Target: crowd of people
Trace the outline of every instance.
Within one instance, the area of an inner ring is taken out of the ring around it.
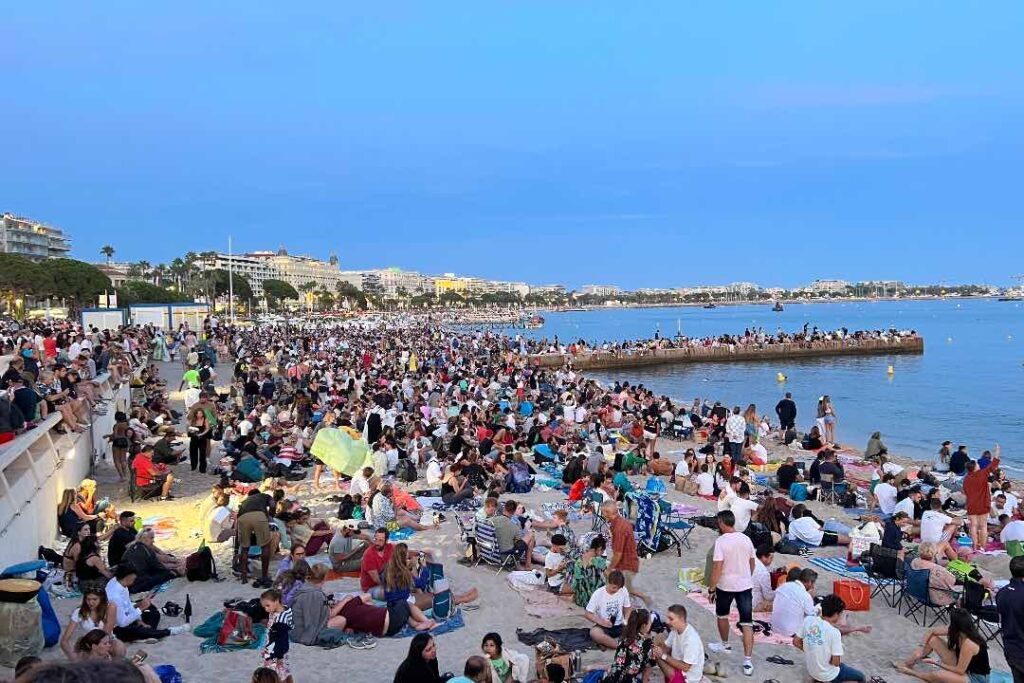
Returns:
[[[843,659],[842,637],[866,631],[848,621],[842,597],[816,594],[817,573],[807,568],[790,571],[778,585],[769,572],[776,550],[850,545],[852,529],[819,519],[789,494],[795,484],[815,492],[845,483],[835,432],[838,415],[831,398],[822,396],[805,439],[796,434],[797,407],[788,395],[775,406],[774,420],[750,404],[745,410],[699,399],[686,406],[626,381],[605,387],[567,366],[543,370],[522,353],[544,351],[546,343],[490,333],[456,333],[421,319],[386,319],[375,324],[233,327],[209,321],[203,330],[166,334],[146,328],[80,331],[74,324],[9,338],[24,364],[3,376],[16,391],[38,349],[48,358],[39,371],[62,366],[64,356],[106,354],[137,391],[130,410],[117,414],[109,439],[113,465],[137,498],[174,499],[175,482],[183,476],[209,476],[211,494],[199,505],[205,541],[230,548],[236,579],[258,589],[269,637],[253,681],[292,681],[291,644],[366,648],[407,628],[417,633],[394,681],[441,681],[434,635],[438,590],[433,578],[445,559],[391,538],[405,528],[429,535],[447,518],[468,513],[466,565],[480,561],[482,533],[493,533],[497,552],[523,571],[538,571],[545,589],[582,608],[592,641],[615,653],[603,667],[607,681],[640,681],[659,674],[669,683],[692,682],[718,670],[704,652],[724,657],[731,653],[729,615],[739,615],[743,675],[754,675],[754,611],[771,611],[771,626],[803,652],[808,673],[815,682],[867,680]],[[69,543],[59,561],[83,596],[60,645],[71,660],[124,659],[126,643],[184,633],[186,627],[161,628],[149,595],[136,597],[185,573],[184,559],[158,547],[152,530],[139,525],[133,513],[96,500],[96,483],[87,480],[63,497],[57,517]],[[878,475],[865,494],[883,533],[879,544],[898,552],[918,533],[924,542],[913,562],[961,561],[951,509],[965,509],[974,549],[984,548],[992,534],[1013,542],[1024,523],[1012,485],[1001,478],[998,447],[988,462],[958,459],[948,453],[948,473],[926,467],[913,474],[893,462],[876,434],[865,453]],[[717,501],[706,588],[719,628],[705,640],[689,620],[686,606],[646,591],[633,523],[627,510],[633,475],[662,477],[679,491]],[[954,609],[948,631],[934,631],[899,668],[927,680],[980,682],[987,673],[987,645]],[[500,634],[489,632],[456,681],[528,681],[530,660],[504,645]],[[747,330],[742,336],[697,340],[653,340],[653,344],[686,345],[803,343],[912,334],[895,331],[863,332],[806,330],[792,334]],[[566,506],[544,519],[528,514],[523,503],[541,473],[557,472],[568,491]],[[343,474],[340,459],[318,456],[317,442],[335,434],[368,450],[360,466]],[[183,365],[182,409],[169,398],[163,365],[147,362],[146,355]],[[999,601],[1019,609],[1024,567],[1016,557]],[[787,451],[771,487],[758,482],[751,465],[769,462],[768,448]],[[329,595],[322,589],[330,571],[359,577],[359,592]],[[583,535],[571,525],[570,504],[589,501],[572,509],[601,517],[601,533]],[[698,439],[676,463],[659,452],[659,436]],[[478,590],[466,587],[448,595],[452,605],[471,612],[478,604]],[[338,514],[314,519],[308,501],[333,494]],[[1008,662],[1020,662],[1021,631],[1003,627]],[[941,659],[940,672],[918,670],[932,655]],[[556,663],[545,674],[554,682],[567,673]],[[428,508],[409,491],[438,502]],[[196,475],[174,475],[186,466]]]

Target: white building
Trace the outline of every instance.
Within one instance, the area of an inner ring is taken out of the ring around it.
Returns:
[[[613,285],[586,284],[580,288],[579,294],[585,296],[589,295],[598,296],[612,296],[620,294],[622,291],[620,287]]]
[[[833,279],[817,279],[806,288],[815,293],[841,294],[845,293],[850,284],[846,281]]]
[[[243,276],[249,283],[255,297],[259,298],[263,297],[263,282],[268,279],[276,279],[286,282],[299,291],[309,283],[314,283],[317,290],[325,290],[333,294],[342,280],[337,257],[333,254],[327,262],[306,256],[291,256],[282,246],[277,252],[269,251],[257,251],[244,254],[230,255],[218,253],[209,258],[202,258],[197,262],[202,270],[220,269],[227,270]]]
[[[0,217],[0,252],[18,255],[37,261],[41,261],[53,258],[63,258],[67,256],[71,248],[70,240],[61,229],[9,213],[3,213]]]

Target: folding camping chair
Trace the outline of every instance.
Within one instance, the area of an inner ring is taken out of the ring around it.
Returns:
[[[898,610],[902,597],[902,572],[903,564],[898,560],[897,551],[883,547],[878,544],[872,543],[869,550],[868,561],[863,564],[867,576],[873,580],[870,598],[881,597],[888,606]]]
[[[997,608],[993,601],[990,593],[984,586],[971,579],[964,582],[964,590],[961,605],[972,617],[980,633],[989,641],[994,641],[1002,649],[1002,640],[1000,616]]]
[[[638,553],[648,555],[675,547],[680,558],[683,545],[690,549],[688,538],[694,527],[689,521],[672,513],[671,504],[649,495],[638,494],[634,497],[637,507],[637,518],[634,527],[638,541]]]
[[[494,526],[488,521],[478,521],[475,526],[475,534],[477,553],[477,558],[474,567],[483,562],[498,567],[498,574],[505,569],[512,570],[516,565],[516,555],[514,550],[502,552],[499,547]]]
[[[903,589],[901,601],[905,609],[904,615],[912,618],[914,622],[929,628],[941,621],[945,622],[948,618],[949,610],[956,604],[941,605],[931,601],[930,570],[926,569],[915,570],[911,568],[909,562],[905,562]],[[933,617],[929,623],[929,612]],[[920,614],[920,623],[917,619]]]
[[[834,474],[820,474],[819,501],[832,504],[838,504],[839,497],[846,492],[846,483],[834,483]]]

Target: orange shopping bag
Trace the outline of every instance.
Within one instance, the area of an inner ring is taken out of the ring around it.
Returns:
[[[833,581],[833,593],[841,598],[845,604],[848,611],[870,611],[870,598],[871,590],[870,585],[857,580],[849,579],[842,579]]]

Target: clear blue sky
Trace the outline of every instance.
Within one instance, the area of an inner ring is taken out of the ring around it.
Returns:
[[[225,249],[229,232],[239,250],[277,247],[324,257],[334,249],[346,268],[387,266],[574,285],[602,281],[637,287],[746,280],[791,286],[821,277],[1008,282],[1008,276],[1024,272],[1024,203],[1021,199],[1024,105],[1023,3],[1009,2],[714,3],[523,1],[510,2],[185,2],[7,3],[0,51],[0,141],[0,208],[53,223],[72,232],[75,256],[98,261],[100,245],[114,244],[118,260],[167,261],[187,250]]]

